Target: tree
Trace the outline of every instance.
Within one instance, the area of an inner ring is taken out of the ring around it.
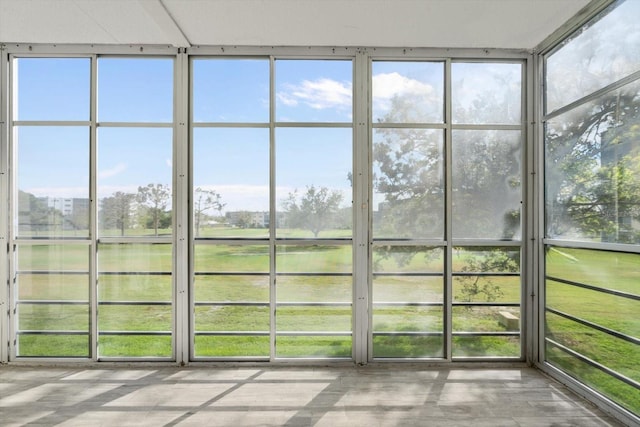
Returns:
[[[456,279],[460,285],[457,297],[460,301],[471,302],[481,299],[490,302],[497,300],[505,294],[499,285],[490,278],[481,274],[485,272],[515,272],[519,271],[519,263],[515,254],[507,252],[498,248],[482,248],[482,250],[464,254],[464,264],[461,270],[462,274]]]
[[[443,239],[445,235],[445,143],[442,131],[421,129],[380,127],[374,137],[374,194],[383,199],[374,215],[374,235],[379,238],[406,239]],[[457,130],[453,133],[451,166],[452,210],[453,235],[458,238],[517,239],[520,235],[522,189],[521,185],[522,165],[522,139],[519,131],[487,130]],[[496,248],[480,252],[471,251],[465,257],[461,275],[457,279],[460,285],[458,298],[469,302],[475,300],[496,301],[502,294],[499,283],[483,273],[519,271],[519,261],[513,252]],[[456,106],[456,120],[465,123],[492,123],[489,118],[516,115],[510,110],[511,100],[500,101],[491,91],[478,94],[476,99]],[[399,265],[409,264],[419,252],[412,248],[403,251],[401,247],[378,247],[378,256],[382,259],[392,259]],[[391,99],[391,108],[387,116],[380,120],[386,123],[407,123],[407,107],[402,95]],[[431,262],[435,253],[425,255],[425,262]],[[504,86],[504,76],[498,75],[495,80]]]
[[[326,229],[333,223],[334,215],[337,213],[343,198],[342,194],[337,191],[331,191],[326,187],[316,188],[313,184],[306,189],[305,195],[299,196],[297,190],[288,194],[288,198],[282,202],[283,209],[287,212],[287,222],[290,227],[301,228],[309,230],[313,233],[316,239],[320,232]]]
[[[546,152],[547,235],[554,237],[577,234],[583,238],[629,243],[640,243],[640,233],[634,223],[640,220],[640,145],[636,143],[640,137],[640,98],[635,91],[627,89],[605,95],[587,109],[575,109],[547,125]]]
[[[30,193],[20,190],[19,189],[18,198],[19,233],[22,233],[27,231],[34,232],[36,236],[39,231],[46,231],[51,225],[50,215],[51,217],[53,215],[52,208],[49,208],[46,201]]]
[[[149,184],[145,186],[138,187],[137,201],[146,208],[145,214],[150,221],[154,231],[154,235],[158,237],[158,229],[163,219],[166,221],[167,214],[166,210],[171,198],[171,192],[168,185],[158,184]]]
[[[118,191],[109,197],[105,197],[102,201],[102,220],[104,228],[114,228],[119,230],[121,236],[124,236],[125,230],[131,227],[134,204],[136,200],[136,195],[131,193],[126,193]]]
[[[200,228],[202,220],[206,215],[206,212],[214,208],[220,216],[222,210],[226,204],[221,202],[221,195],[213,190],[208,190],[198,187],[195,191],[194,209],[195,231],[198,238],[200,234]]]

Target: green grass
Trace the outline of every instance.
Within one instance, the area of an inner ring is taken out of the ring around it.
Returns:
[[[640,295],[640,256],[633,254],[562,248],[552,248],[547,255],[547,275],[576,282]],[[552,280],[547,280],[547,306],[579,318],[636,338],[640,337],[640,302],[591,290],[565,284]],[[547,312],[545,320],[547,337],[635,381],[640,381],[640,352],[637,345],[557,315]],[[594,388],[635,413],[640,413],[640,391],[589,365],[565,353],[549,343],[547,347],[547,361]]]
[[[267,333],[270,329],[269,245],[232,245],[195,243],[195,272],[194,301],[213,304],[195,307],[195,328],[198,333],[219,332],[232,335],[212,336],[196,335],[194,353],[198,357],[241,357],[268,358],[270,351],[269,337],[250,332]],[[19,305],[18,322],[20,330],[76,331],[87,335],[18,335],[18,351],[21,356],[89,357],[89,245],[18,245],[18,295],[21,301],[52,300],[53,304],[36,305],[25,303]],[[276,245],[276,274],[275,291],[276,303],[315,302],[352,303],[352,250],[350,245]],[[139,301],[171,302],[172,298],[172,246],[168,244],[100,244],[98,254],[99,302]],[[374,252],[373,302],[385,302],[444,303],[444,258],[442,248],[377,248]],[[297,306],[277,305],[275,321],[277,357],[350,357],[352,340],[344,336],[313,336],[314,332],[349,332],[352,327],[352,306]],[[443,336],[375,335],[387,332],[443,332],[443,307],[397,306],[373,305],[374,357],[443,357]],[[640,255],[558,248],[547,253],[547,273],[551,276],[634,294],[640,294]],[[547,280],[547,306],[634,337],[640,336],[640,302]],[[547,312],[546,319],[547,335],[558,342],[636,381],[640,381],[640,354],[636,345]],[[111,305],[99,304],[98,331],[172,331],[174,308],[170,305]],[[549,346],[547,360],[635,412],[640,412],[640,397],[637,390]],[[171,336],[135,335],[114,336],[101,334],[98,339],[100,357],[172,357]],[[520,357],[519,337],[453,336],[453,357]],[[519,307],[454,307],[453,332],[497,332],[507,330],[499,321],[498,311],[510,311],[520,317]],[[479,280],[491,280],[503,290],[496,303],[520,302],[520,278],[493,276]],[[472,255],[481,255],[482,251],[455,250],[453,260],[454,271],[464,271]],[[454,276],[453,289],[454,302],[459,300],[462,279]],[[375,275],[381,273],[437,273],[433,276]],[[265,306],[223,305],[229,302],[255,302]],[[109,272],[150,272],[166,274],[105,274]],[[54,302],[71,300],[85,302],[77,305],[62,305]],[[285,336],[285,332],[309,332],[308,336]],[[247,230],[243,237],[255,237],[260,230]],[[30,274],[31,270],[52,272],[48,274]],[[221,272],[248,274],[206,275]],[[291,232],[291,236],[302,236],[305,232]],[[303,275],[297,273],[323,273],[319,275]]]

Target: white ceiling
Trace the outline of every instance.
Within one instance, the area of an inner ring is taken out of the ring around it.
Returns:
[[[270,46],[363,46],[396,47],[434,47],[533,48],[586,5],[590,0],[0,0],[0,43],[82,44],[146,44],[185,47],[199,45]]]

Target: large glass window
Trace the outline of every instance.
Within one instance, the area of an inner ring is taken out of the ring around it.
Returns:
[[[522,67],[521,63],[390,61],[373,61],[372,66],[372,125],[373,129],[372,208],[374,254],[373,263],[373,356],[384,358],[425,357],[430,358],[521,357],[520,333],[520,243],[521,235],[523,130],[522,117]],[[451,117],[446,117],[445,75],[451,71]],[[505,247],[503,241],[509,241],[511,246]],[[471,246],[458,246],[459,241]]]
[[[15,293],[17,342],[15,356],[50,357],[154,357],[171,358],[173,354],[172,216],[173,100],[174,59],[170,58],[27,58],[13,59],[14,94],[12,154],[14,159],[13,232],[15,243]],[[155,239],[155,244],[126,245],[126,239]],[[96,89],[98,96],[91,98],[92,87]],[[158,264],[150,268],[150,258]],[[97,188],[97,199],[91,194]]]
[[[98,247],[98,356],[102,358],[172,357],[173,305],[172,255],[173,203],[173,58],[120,58],[102,57],[97,60],[98,73],[97,88],[98,92],[97,167],[98,217],[99,242]],[[128,239],[152,238],[154,243],[142,242],[134,244]]]
[[[522,233],[523,179],[522,64],[501,62],[453,62],[452,67],[452,115],[453,127],[451,138],[451,232],[454,245],[451,254],[452,276],[452,358],[520,357],[522,353],[522,314],[520,304],[522,292],[521,279],[520,244]],[[504,246],[503,242],[510,242],[511,246]]]
[[[12,61],[15,90],[13,117],[13,154],[15,168],[13,172],[13,235],[16,243],[13,247],[14,274],[13,287],[15,314],[15,355],[19,357],[87,357],[91,356],[90,322],[89,235],[90,223],[89,194],[90,188],[89,175],[90,133],[89,129],[90,58],[16,58]]]
[[[374,244],[372,296],[372,346],[374,358],[445,358],[447,353],[445,346],[445,252],[443,248],[445,237],[445,145],[444,62],[406,61],[373,61],[372,66],[372,124],[373,128],[372,203],[373,239]],[[429,241],[441,247],[426,246],[425,241]]]
[[[640,80],[633,78],[640,66],[638,42],[640,31],[635,18],[640,12],[639,2],[619,0],[545,56],[546,75],[545,158],[545,314],[544,319],[545,361],[634,413],[640,413],[640,380],[639,367],[640,323],[636,314],[640,308],[640,292],[638,288],[638,246],[640,242],[640,144],[638,138],[640,123]]]
[[[192,60],[194,78],[192,113],[193,178],[192,227],[195,245],[193,354],[195,358],[248,358],[255,359],[313,357],[351,357],[352,266],[351,243],[352,100],[352,61],[275,59],[273,73],[268,59],[238,58],[205,58]],[[268,91],[272,81],[275,93]]]
[[[13,92],[11,131],[12,203],[13,295],[17,356],[82,357],[96,360],[175,359],[188,355],[193,360],[356,359],[363,362],[373,359],[520,358],[520,287],[523,148],[522,63],[517,60],[468,61],[391,55],[375,58],[365,51],[348,49],[343,53],[306,56],[275,53],[244,56],[194,53],[186,62],[179,56],[97,54],[71,58],[12,57]],[[51,99],[62,94],[69,93],[60,112]],[[47,321],[53,309],[73,320]],[[58,253],[73,254],[62,264]]]

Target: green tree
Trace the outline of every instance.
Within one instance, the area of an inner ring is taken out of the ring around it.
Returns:
[[[208,190],[198,187],[194,193],[194,217],[195,225],[194,225],[196,237],[199,237],[202,220],[207,217],[207,212],[213,209],[217,211],[220,217],[222,210],[226,204],[222,203],[220,194],[213,190]]]
[[[519,263],[517,257],[514,253],[510,253],[498,248],[474,248],[474,251],[465,252],[462,256],[464,265],[460,270],[463,274],[456,278],[459,285],[459,293],[455,296],[461,301],[468,302],[472,302],[480,300],[491,302],[497,300],[505,294],[499,285],[493,281],[490,277],[482,275],[485,272],[517,272],[519,269]]]
[[[19,232],[21,233],[29,231],[37,235],[39,231],[43,231],[47,230],[51,224],[50,216],[53,215],[52,209],[48,207],[46,201],[30,193],[20,190],[19,189],[18,198],[18,220]]]
[[[165,226],[168,212],[166,211],[171,198],[171,191],[168,185],[158,184],[149,184],[145,186],[138,187],[137,200],[141,205],[145,207],[146,223],[150,223],[154,230],[154,235],[158,237],[158,229],[163,221]]]
[[[106,197],[102,200],[101,217],[104,229],[116,229],[120,231],[120,235],[124,237],[125,230],[131,227],[133,219],[133,210],[136,199],[136,194],[121,192],[114,192],[112,196]]]
[[[640,138],[640,99],[635,90],[621,90],[601,98],[587,109],[581,108],[563,115],[547,126],[546,143],[546,153],[547,235],[554,237],[576,233],[585,238],[624,243],[640,243],[640,233],[634,222],[640,221],[640,146],[637,142]]]
[[[282,202],[282,206],[287,215],[287,223],[289,227],[306,229],[312,232],[316,239],[320,232],[330,227],[334,222],[334,217],[337,213],[343,198],[342,194],[337,191],[331,191],[326,187],[317,188],[313,185],[307,187],[306,192],[300,196],[297,191],[289,193],[288,198]]]

